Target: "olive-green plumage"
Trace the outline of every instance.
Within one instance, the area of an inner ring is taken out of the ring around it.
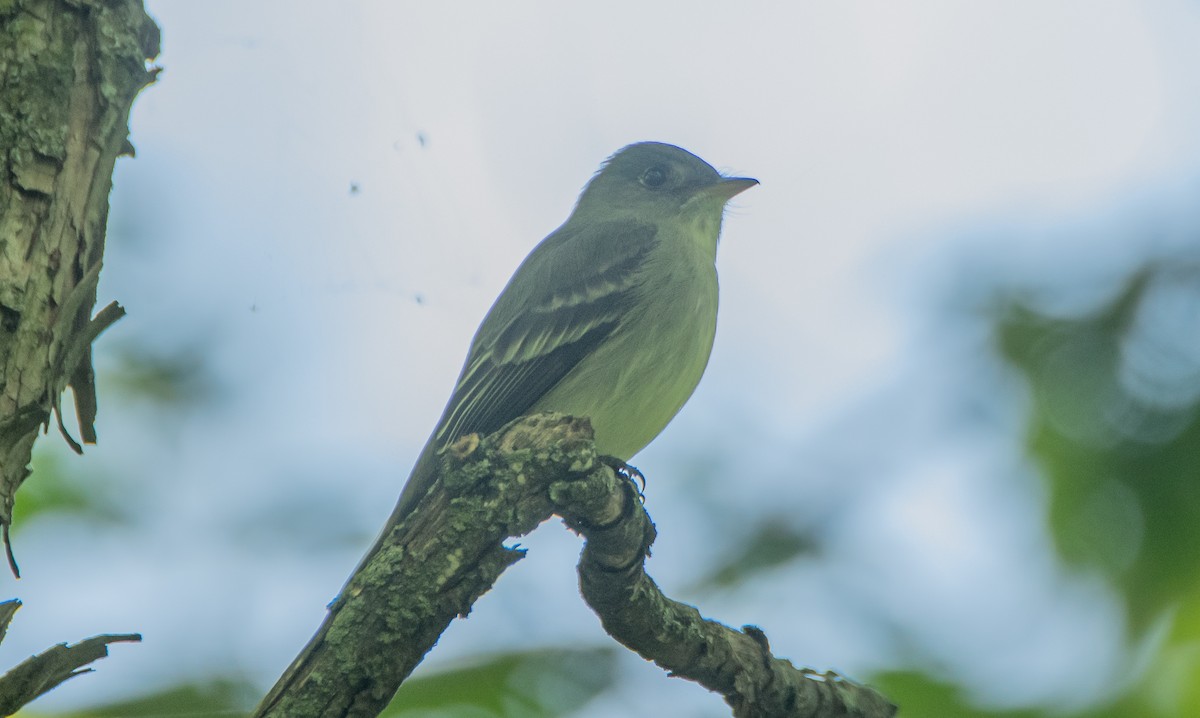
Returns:
[[[679,148],[662,143],[638,143],[617,151],[589,182],[567,222],[543,240],[523,262],[484,319],[473,340],[463,369],[443,414],[415,466],[383,534],[359,565],[369,561],[391,530],[411,512],[435,481],[438,452],[461,436],[474,432],[487,435],[522,415],[550,410],[590,418],[598,452],[626,461],[657,436],[691,395],[705,369],[714,339],[719,291],[714,263],[724,206],[732,196],[758,183],[750,178],[724,178],[703,160]],[[330,628],[339,604],[335,601],[322,627],[264,700],[259,711],[271,706],[305,668]]]
[[[437,452],[459,437],[474,432],[486,434],[523,415],[547,410],[590,418],[598,452],[627,461],[661,432],[691,395],[706,367],[713,341],[719,305],[715,258],[724,207],[732,196],[758,183],[747,178],[725,178],[699,157],[669,144],[645,142],[627,146],[611,157],[587,185],[568,221],[543,240],[521,264],[480,325],[450,400],[403,491],[388,527],[405,517],[433,484]]]

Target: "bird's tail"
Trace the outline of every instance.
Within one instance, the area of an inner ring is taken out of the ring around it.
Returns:
[[[431,487],[437,476],[437,454],[432,437],[423,450],[415,465],[391,515],[371,547],[364,556],[335,599],[329,605],[324,621],[302,651],[292,662],[261,702],[253,715],[257,718],[268,714],[288,690],[306,679],[311,669],[314,657],[325,649],[325,637],[341,605],[341,595],[352,580],[378,553],[386,540],[396,541],[395,531],[398,527],[403,531],[403,523]]]

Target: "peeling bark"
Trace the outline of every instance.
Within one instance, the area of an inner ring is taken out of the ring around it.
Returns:
[[[91,360],[91,342],[124,312],[114,302],[93,317],[97,283],[102,263],[111,177],[117,156],[133,152],[127,140],[129,110],[138,91],[154,80],[155,72],[146,63],[158,54],[158,28],[144,11],[141,0],[0,0],[0,525],[7,545],[15,493],[30,473],[31,452],[38,431],[49,427],[52,412],[62,435],[77,453],[82,445],[62,426],[61,397],[67,386],[72,389],[82,443],[95,443],[96,399]]]

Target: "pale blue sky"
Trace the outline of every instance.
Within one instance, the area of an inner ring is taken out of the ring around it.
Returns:
[[[1182,216],[1200,173],[1200,8],[1190,2],[608,3],[584,9],[560,3],[345,3],[308,11],[297,3],[150,1],[163,32],[162,77],[138,99],[131,122],[138,159],[119,161],[100,304],[118,298],[130,314],[99,341],[101,445],[63,463],[141,505],[133,526],[93,526],[47,517],[19,529],[23,609],[0,652],[9,662],[54,643],[103,632],[144,631],[144,645],[116,648],[95,674],[72,681],[40,704],[61,709],[202,675],[243,672],[268,685],[307,638],[389,509],[450,388],[476,324],[521,258],[566,217],[579,190],[606,155],[635,140],[673,141],[723,169],[762,180],[729,211],[719,257],[723,302],[716,346],[704,383],[677,421],[635,461],[650,479],[647,505],[662,533],[649,569],[668,591],[728,623],[762,625],[779,655],[847,673],[919,663],[939,666],[988,701],[1050,701],[1101,695],[1119,673],[1120,605],[1096,578],[1062,573],[1047,539],[1035,470],[1019,458],[1027,406],[1020,381],[991,357],[985,316],[947,302],[1020,286],[1058,312],[1094,304],[1117,290],[1121,269],[1140,257],[1169,255],[1188,239],[1138,237],[1141,218]],[[431,666],[482,650],[607,641],[575,590],[577,539],[551,524],[523,542],[533,550],[434,650]],[[730,593],[686,594],[697,573],[768,507],[827,532],[827,554],[777,569]],[[204,347],[222,399],[180,416],[121,399],[103,383],[122,345],[169,353]],[[585,715],[662,715],[663,705],[720,715],[720,700],[631,661],[625,685],[640,701],[602,700]],[[995,694],[987,679],[1000,673],[1025,693]],[[312,534],[273,533],[305,516]],[[51,435],[40,449],[66,454]]]

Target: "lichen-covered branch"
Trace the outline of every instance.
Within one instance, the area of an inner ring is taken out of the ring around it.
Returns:
[[[129,152],[127,122],[133,98],[155,77],[147,62],[158,54],[158,31],[139,0],[13,0],[0,3],[0,527],[7,536],[15,493],[28,474],[32,448],[39,429],[49,426],[52,412],[58,412],[57,424],[72,447],[79,451],[79,443],[63,429],[60,408],[62,394],[69,385],[73,391],[82,441],[94,442],[95,396],[91,362],[91,341],[123,312],[114,304],[92,318],[102,260],[112,173],[117,156]]]
[[[0,715],[7,716],[16,713],[18,709],[70,678],[92,670],[88,665],[108,655],[108,645],[117,642],[136,642],[141,640],[140,634],[111,634],[94,636],[74,644],[59,644],[25,660],[0,677]],[[21,603],[15,599],[0,603],[0,640],[6,631],[9,623]]]
[[[795,668],[788,660],[773,656],[763,630],[749,625],[737,630],[703,617],[695,607],[669,599],[644,571],[644,561],[656,531],[630,486],[625,484],[623,509],[612,519],[597,521],[597,514],[578,514],[579,504],[570,503],[564,512],[569,524],[588,539],[578,567],[582,596],[599,616],[607,634],[676,676],[694,681],[723,696],[737,718],[891,718],[897,709],[876,691],[833,674]],[[562,483],[557,501],[568,502],[576,488]]]
[[[506,538],[526,534],[554,513],[546,490],[551,481],[588,476],[597,466],[590,425],[585,421],[551,414],[522,419],[480,442],[476,435],[467,436],[447,452],[440,476],[431,491],[407,519],[393,528],[340,592],[321,628],[259,706],[255,716],[289,718],[373,717],[383,710],[402,682],[420,662],[453,618],[467,614],[475,600],[492,586],[503,570],[521,558],[524,551],[504,547]]]
[[[643,571],[643,559],[655,532],[629,481],[616,475],[595,453],[590,426],[585,420],[548,414],[523,418],[484,440],[471,434],[449,449],[434,488],[408,518],[391,530],[346,585],[316,635],[259,706],[256,716],[304,718],[378,715],[455,616],[466,615],[472,605],[523,552],[503,547],[505,539],[527,533],[555,513],[588,538],[580,568],[584,594],[613,637],[669,670],[724,695],[737,715],[818,718],[892,716],[895,709],[870,689],[830,676],[800,670],[771,655],[763,632],[749,627],[740,632],[701,618],[695,608],[667,600]]]

